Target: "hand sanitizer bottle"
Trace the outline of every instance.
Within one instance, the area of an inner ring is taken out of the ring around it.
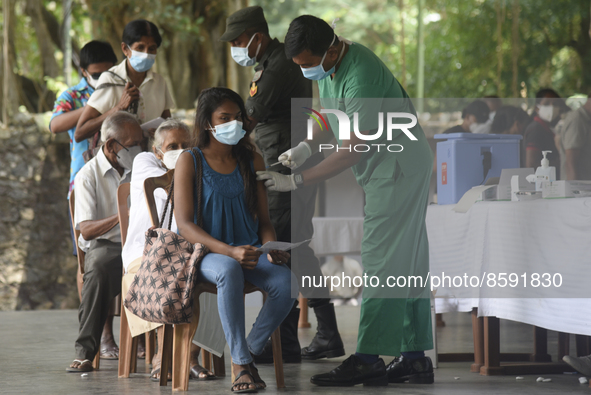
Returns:
[[[543,157],[541,161],[541,166],[536,169],[535,176],[536,191],[542,191],[542,183],[545,181],[556,181],[556,168],[549,166],[549,161],[546,156],[547,154],[553,151],[542,151]]]

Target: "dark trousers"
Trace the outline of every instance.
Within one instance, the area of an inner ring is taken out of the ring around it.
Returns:
[[[315,210],[316,197],[318,189],[317,184],[304,187],[300,187],[294,191],[290,192],[269,192],[269,206],[270,218],[276,232],[278,241],[297,242],[313,238],[313,230],[312,220]],[[302,295],[307,298],[309,306],[316,307],[329,303],[329,292],[327,288],[309,287],[304,287],[302,283],[302,276],[322,277],[319,261],[312,248],[305,244],[291,251],[291,258],[288,264],[295,275]],[[295,171],[299,172],[314,166],[322,160],[322,156],[314,155],[300,168]],[[289,204],[286,208],[285,199],[289,199]]]
[[[100,347],[100,340],[103,328],[107,319],[112,299],[121,292],[122,273],[121,244],[99,239],[92,241],[90,247],[85,256],[85,272],[83,276],[82,300],[79,309],[79,335],[75,344],[76,358],[82,360],[86,359],[93,360]]]

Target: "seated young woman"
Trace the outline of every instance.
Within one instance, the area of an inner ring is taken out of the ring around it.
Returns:
[[[265,255],[255,249],[267,242],[276,240],[275,232],[269,218],[266,191],[263,183],[256,180],[256,171],[265,169],[262,157],[256,151],[242,127],[246,114],[243,101],[237,93],[225,88],[209,88],[199,94],[195,120],[196,150],[185,152],[179,157],[175,172],[174,213],[180,234],[191,243],[200,243],[208,247],[211,252],[204,257],[199,269],[199,280],[214,283],[217,287],[218,310],[232,359],[232,369],[236,378],[232,386],[232,392],[254,392],[265,387],[265,383],[259,376],[251,354],[259,355],[270,336],[288,314],[294,302],[291,296],[292,290],[297,291],[297,284],[286,264],[289,258],[288,252],[273,251]],[[266,292],[268,296],[248,336],[245,336],[245,315],[243,293],[245,280]],[[196,225],[197,198],[194,193],[197,161],[202,162],[202,204],[203,228]]]
[[[126,273],[136,273],[141,265],[145,241],[145,232],[152,226],[144,194],[144,182],[147,178],[160,176],[175,168],[176,161],[183,150],[189,147],[192,139],[189,127],[180,120],[174,119],[168,119],[159,126],[154,135],[153,152],[145,152],[138,154],[134,160],[130,188],[130,213],[127,239],[122,251],[122,260]],[[198,359],[201,348],[192,343],[191,356],[191,378],[203,380],[215,378],[214,374],[198,364]],[[153,381],[159,381],[163,340],[163,327],[158,328],[158,352],[154,357],[151,377]],[[159,215],[162,214],[167,198],[167,192],[162,189],[157,189],[154,194],[156,204]],[[131,326],[133,320],[142,320],[132,315],[127,316]],[[173,219],[172,230],[176,232],[176,224]],[[164,222],[167,227],[169,217],[168,215]]]

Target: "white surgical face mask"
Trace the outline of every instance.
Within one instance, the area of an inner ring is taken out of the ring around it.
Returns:
[[[469,129],[471,133],[475,133],[475,131],[479,129],[480,124],[476,123],[472,123],[471,125],[470,123]]]
[[[214,138],[223,144],[230,145],[235,145],[244,137],[246,133],[242,128],[243,124],[242,122],[235,120],[223,124],[217,125],[212,128],[210,124],[210,130],[212,130]]]
[[[128,45],[128,48],[131,52],[131,56],[128,60],[132,68],[138,72],[145,72],[149,70],[153,66],[155,62],[156,56],[155,54],[150,54],[143,52],[136,51],[132,49]]]
[[[248,66],[253,66],[256,62],[256,58],[261,48],[262,42],[259,45],[256,52],[254,57],[249,57],[248,53],[248,49],[254,38],[258,33],[255,33],[251,38],[246,47],[231,47],[231,56],[239,65],[247,67]]]
[[[556,107],[552,105],[539,105],[538,110],[538,116],[543,120],[549,123],[553,121],[556,117],[558,115],[559,109]]]
[[[132,170],[133,161],[138,154],[142,152],[142,148],[138,145],[130,147],[126,147],[120,143],[116,140],[115,141],[121,145],[122,149],[116,153],[118,164],[123,168],[127,170]]]
[[[87,76],[87,81],[88,85],[94,89],[98,86],[98,79],[95,79],[89,76],[88,78]]]
[[[184,150],[185,149],[172,150],[165,152],[159,149],[163,156],[162,162],[163,162],[167,169],[172,170],[170,169],[175,169],[176,163],[180,155]]]
[[[336,62],[333,67],[326,71],[323,66],[323,63],[326,57],[328,50],[332,46],[336,39],[336,36],[334,36],[332,41],[328,48],[325,52],[320,62],[317,66],[306,68],[301,68],[303,74],[305,78],[312,80],[321,80],[325,78],[334,73],[336,66]],[[337,63],[342,55],[345,48],[344,44]]]

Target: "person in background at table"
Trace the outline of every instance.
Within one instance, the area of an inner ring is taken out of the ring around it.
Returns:
[[[99,350],[101,331],[107,319],[111,302],[121,291],[122,270],[121,249],[121,235],[117,212],[117,189],[123,183],[128,182],[134,158],[141,150],[140,145],[144,136],[140,126],[131,114],[124,112],[117,112],[106,119],[102,128],[102,144],[96,156],[86,163],[76,176],[75,185],[75,225],[80,231],[79,247],[85,252],[85,269],[81,303],[79,309],[79,334],[75,342],[76,358],[65,371],[72,372],[84,372],[93,370],[92,361]]]
[[[565,105],[557,92],[552,89],[546,88],[536,92],[536,102],[533,112],[533,119],[527,127],[524,133],[524,141],[526,157],[525,162],[525,167],[530,167],[535,169],[540,166],[543,156],[541,151],[553,151],[547,155],[551,167],[552,166],[556,167],[557,174],[560,174],[560,160],[558,151],[555,142],[555,136],[553,128],[559,120],[561,112],[564,109]]]
[[[497,109],[502,106],[502,100],[498,96],[493,95],[489,96],[486,96],[482,99],[487,105],[490,111],[489,113],[489,117],[485,123],[479,124],[477,128],[472,133],[479,134],[486,134],[490,133],[491,126],[494,118],[496,114]]]
[[[107,116],[118,111],[127,111],[133,114],[141,124],[159,117],[166,119],[171,117],[171,110],[174,106],[174,102],[163,77],[151,70],[156,58],[157,53],[162,41],[158,28],[152,22],[145,20],[135,20],[130,22],[125,26],[122,37],[121,49],[126,58],[120,63],[101,75],[96,88],[79,120],[75,134],[75,140],[80,141],[94,136],[100,129],[102,123]]]
[[[462,118],[463,120],[462,124],[452,127],[444,131],[443,134],[460,133],[474,133],[478,128],[489,120],[489,108],[483,100],[476,100],[472,102],[462,110]]]
[[[558,132],[558,146],[560,150],[561,164],[560,178],[563,180],[591,180],[591,99],[587,99],[584,105],[568,114]]]
[[[198,97],[195,124],[197,147],[182,154],[176,165],[174,183],[174,214],[180,235],[191,243],[201,243],[211,251],[203,258],[198,270],[198,280],[215,284],[217,288],[218,311],[232,358],[232,371],[235,378],[231,388],[233,392],[255,392],[266,387],[253,361],[253,355],[261,354],[268,339],[289,313],[294,303],[292,288],[297,292],[297,282],[286,264],[290,256],[288,252],[273,250],[266,255],[256,249],[269,241],[276,241],[275,232],[269,217],[266,191],[262,182],[257,182],[255,172],[266,169],[263,159],[256,151],[242,126],[246,118],[246,110],[242,98],[230,89],[217,87],[204,90]],[[266,292],[268,296],[247,338],[245,334],[244,285],[246,281]],[[202,227],[197,225],[196,218],[198,198],[195,194],[195,173],[198,160],[202,165]]]
[[[511,134],[523,136],[525,129],[531,120],[529,116],[523,109],[510,105],[506,105],[501,107],[496,111],[496,115],[491,125],[491,133],[496,134]],[[520,142],[520,166],[525,168],[525,147],[523,139]]]
[[[503,106],[503,102],[499,96],[493,95],[488,95],[483,98],[483,100],[487,105],[488,106],[490,111],[489,116],[489,121],[493,121],[496,115],[496,111]]]
[[[76,125],[83,111],[85,106],[97,85],[100,75],[118,62],[110,43],[98,41],[91,41],[80,50],[80,65],[82,77],[78,84],[63,92],[56,100],[49,126],[50,131],[55,134],[64,132],[68,132],[70,139],[70,173],[69,186],[67,198],[69,199],[77,173],[85,164],[83,153],[89,149],[89,141],[85,139],[79,142],[75,140],[74,136],[76,129]],[[113,318],[111,315],[106,321],[101,340],[101,358],[107,359],[117,357],[117,347],[113,339]],[[74,231],[71,227],[72,221],[69,221],[73,246],[73,255],[77,256],[77,241],[74,236]],[[68,217],[71,214],[68,209]]]
[[[255,6],[241,9],[228,17],[226,31],[220,39],[230,43],[234,60],[242,66],[256,65],[249,96],[245,104],[247,121],[244,129],[255,131],[255,143],[261,151],[266,167],[275,164],[279,155],[305,139],[306,116],[291,113],[291,98],[309,99],[308,107],[312,107],[312,82],[303,76],[298,66],[285,57],[284,44],[269,36],[268,26],[261,7]],[[309,346],[301,349],[298,337],[299,308],[296,301],[290,313],[280,328],[283,360],[287,363],[299,363],[302,358],[310,360],[338,357],[345,354],[343,342],[338,331],[334,306],[328,297],[328,291],[321,288],[303,289],[300,282],[300,290],[308,299],[308,306],[313,308],[318,321],[317,333]],[[279,241],[298,242],[313,238],[312,218],[314,213],[317,190],[317,184],[291,192],[267,191],[270,218]],[[302,273],[315,276],[322,276],[318,259],[307,243],[292,251],[292,256],[288,264],[299,280]],[[262,354],[254,357],[257,363],[273,363],[272,345],[269,339]],[[320,153],[307,160],[306,166],[311,167],[324,159]],[[273,169],[283,174],[290,174],[291,169],[276,164]]]
[[[144,194],[144,182],[147,178],[162,176],[170,170],[175,168],[176,162],[181,153],[190,146],[192,138],[189,128],[181,120],[169,119],[161,124],[154,133],[153,152],[142,152],[134,158],[130,187],[130,212],[127,239],[122,251],[122,261],[125,272],[133,274],[137,272],[141,264],[145,242],[145,232],[152,226],[149,213]],[[215,378],[211,372],[199,365],[198,359],[201,348],[192,343],[191,354],[191,370],[190,377],[201,380]],[[153,357],[151,379],[159,382],[163,339],[162,325],[158,331],[158,353]],[[160,188],[153,192],[159,216],[162,212],[167,199],[167,193],[164,189]],[[171,229],[174,232],[178,231],[174,217]],[[128,321],[139,319],[132,314],[128,314]],[[164,223],[168,225],[169,211]]]
[[[374,143],[404,143],[404,150],[393,152],[375,150],[369,153],[352,149],[379,128],[377,112],[403,112],[416,117],[416,111],[407,93],[381,60],[367,48],[337,35],[328,23],[309,14],[292,20],[285,38],[286,55],[301,67],[304,77],[318,81],[320,104],[325,109],[343,111],[349,119],[361,119],[361,123],[349,137],[338,141],[341,149],[328,155],[320,164],[289,176],[270,171],[258,171],[257,176],[270,190],[289,191],[326,180],[350,168],[365,192],[364,234],[361,248],[364,276],[376,276],[383,285],[390,276],[427,275],[429,268],[429,252],[425,221],[433,156],[422,128],[416,123],[410,128],[413,140],[399,130],[387,136],[379,135]],[[433,347],[429,293],[424,289],[401,288],[397,295],[379,292],[384,288],[367,286],[363,291],[356,352],[329,372],[312,376],[311,383],[323,386],[350,386],[358,384],[384,386],[391,382],[434,383],[433,363],[423,352]],[[320,124],[313,124],[312,136],[278,157],[283,164],[293,169],[298,168],[324,143],[331,142],[339,132],[339,119],[328,116],[329,128],[321,128]],[[380,355],[400,356],[386,366]]]

